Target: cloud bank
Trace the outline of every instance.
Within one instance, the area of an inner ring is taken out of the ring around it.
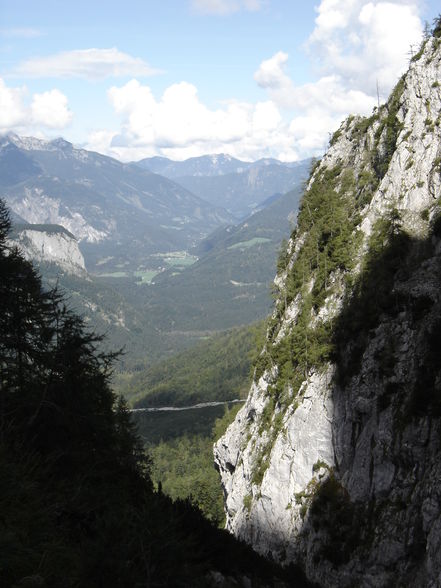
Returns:
[[[188,82],[173,84],[167,88],[161,97],[155,97],[150,87],[134,79],[122,86],[113,86],[108,92],[108,98],[121,124],[114,132],[98,130],[90,135],[88,147],[128,160],[158,154],[179,159],[211,152],[225,152],[244,159],[272,156],[285,160],[295,160],[324,153],[330,135],[348,114],[370,114],[377,101],[377,86],[382,100],[386,99],[398,78],[407,68],[411,47],[418,49],[422,36],[422,25],[418,10],[418,0],[322,0],[316,9],[315,25],[304,49],[315,68],[316,81],[297,86],[289,72],[289,56],[283,49],[262,61],[253,77],[264,94],[264,98],[255,104],[231,100],[221,103],[217,109],[210,109],[200,101],[197,88]],[[210,14],[230,14],[242,9],[259,10],[261,2],[254,0],[193,0],[193,9]]]
[[[405,71],[411,51],[418,48],[422,37],[422,24],[420,19],[417,1],[396,0],[369,2],[362,0],[323,0],[318,7],[314,30],[309,39],[308,44],[309,53],[324,73],[334,73],[340,75],[344,84],[371,94],[375,94],[377,81],[383,97],[386,98],[399,75]]]
[[[122,125],[119,133],[96,132],[90,138],[88,147],[101,151],[106,150],[124,159],[130,159],[152,155],[159,152],[170,157],[180,159],[212,152],[228,151],[230,154],[251,159],[258,157],[262,152],[271,153],[273,148],[289,148],[286,126],[277,107],[270,101],[264,101],[254,104],[232,100],[222,105],[217,109],[210,109],[200,101],[196,87],[186,82],[177,83],[168,87],[160,98],[156,99],[149,87],[134,79],[121,87],[112,87],[108,93],[109,99],[115,111],[122,119]]]

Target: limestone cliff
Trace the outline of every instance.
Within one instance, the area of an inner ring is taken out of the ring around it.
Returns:
[[[296,562],[304,567],[309,578],[325,586],[411,586],[432,587],[441,586],[441,71],[441,38],[432,36],[412,60],[408,73],[400,80],[386,105],[380,107],[370,118],[350,117],[335,134],[326,155],[313,169],[287,251],[279,259],[276,281],[277,300],[248,399],[227,431],[215,446],[215,458],[224,486],[228,529],[264,554],[270,554],[283,563]]]
[[[86,277],[86,271],[84,258],[78,247],[78,242],[72,234],[59,225],[21,225],[12,232],[10,241],[12,245],[16,245],[20,250],[26,259],[37,262],[37,264],[46,263],[55,264],[68,273]]]

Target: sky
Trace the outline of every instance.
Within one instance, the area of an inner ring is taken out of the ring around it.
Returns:
[[[383,103],[421,43],[426,23],[431,24],[440,11],[436,0],[119,0],[0,0],[0,132],[51,139],[62,136],[76,145],[131,162],[156,154],[178,160],[211,153],[224,153],[249,161],[271,156],[284,161],[295,161],[324,153],[331,134],[348,114],[369,115],[380,99]]]

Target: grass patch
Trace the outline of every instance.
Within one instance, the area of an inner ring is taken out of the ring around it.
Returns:
[[[137,283],[140,284],[150,284],[155,276],[158,275],[159,272],[155,270],[139,270],[134,272],[134,276],[138,279]]]

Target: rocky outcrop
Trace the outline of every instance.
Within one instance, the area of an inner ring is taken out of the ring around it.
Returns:
[[[387,102],[368,119],[350,117],[334,135],[327,153],[313,171],[300,210],[297,227],[279,264],[280,270],[274,284],[279,292],[248,400],[214,450],[225,493],[227,529],[253,545],[258,552],[271,555],[282,563],[296,562],[304,567],[309,578],[329,587],[441,586],[441,111],[441,39],[428,39]]]
[[[15,229],[11,236],[10,244],[18,247],[26,259],[33,261],[40,265],[44,263],[56,264],[65,272],[83,277],[87,275],[84,258],[78,247],[78,243],[74,236],[62,227],[58,225],[28,225]]]
[[[32,187],[24,187],[20,194],[20,198],[15,201],[13,207],[14,212],[31,224],[51,224],[60,225],[64,227],[70,232],[74,233],[80,241],[84,241],[90,243],[98,243],[109,237],[106,231],[98,230],[89,223],[79,211],[72,210],[65,206],[60,198],[55,198],[47,194],[43,189]]]

